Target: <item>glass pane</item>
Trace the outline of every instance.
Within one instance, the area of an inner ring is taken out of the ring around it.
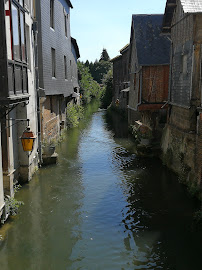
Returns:
[[[19,0],[20,5],[23,6],[23,2],[25,2],[23,0]]]
[[[23,93],[28,93],[27,77],[27,68],[23,68]]]
[[[20,48],[19,31],[19,22],[18,11],[16,7],[12,3],[12,21],[13,43],[13,49],[14,59],[19,59],[20,61]]]
[[[16,92],[21,93],[22,93],[22,67],[20,66],[15,65],[15,88]]]
[[[20,13],[20,17],[21,33],[21,44],[22,56],[22,60],[24,61],[26,60],[25,55],[25,43],[24,28],[24,15],[21,11]]]

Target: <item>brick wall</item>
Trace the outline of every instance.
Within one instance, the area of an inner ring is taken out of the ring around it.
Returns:
[[[60,126],[59,107],[59,103],[60,97],[58,96],[47,96],[45,101],[43,104],[42,123],[42,128],[43,140],[51,141],[49,140],[54,139],[55,139],[59,137],[60,131]]]

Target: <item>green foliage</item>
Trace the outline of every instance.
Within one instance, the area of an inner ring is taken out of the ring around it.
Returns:
[[[99,84],[103,84],[102,83],[104,77],[112,67],[112,62],[111,64],[110,59],[106,49],[103,49],[101,56],[99,61],[96,59],[94,63],[89,63],[89,61],[87,60],[84,65],[89,68],[90,73],[95,81],[99,83]]]
[[[113,86],[113,73],[111,68],[106,75],[105,74],[103,80],[104,88],[103,86],[104,91],[103,96],[101,100],[102,102],[102,106],[103,108],[107,108],[111,103],[112,102]]]
[[[5,198],[5,213],[4,218],[0,221],[3,223],[4,223],[8,215],[9,216],[13,216],[17,215],[19,208],[22,205],[24,205],[24,202],[23,201],[19,201],[13,197],[7,196]],[[14,188],[14,193],[15,195],[18,190],[19,190],[21,186],[19,185],[15,185]]]
[[[98,61],[109,61],[110,59],[108,53],[106,49],[103,49],[102,53],[101,54],[100,60]]]
[[[67,125],[70,127],[74,127],[78,126],[79,122],[79,120],[83,118],[84,113],[84,109],[81,105],[73,104],[75,105],[68,106],[67,109]]]
[[[202,210],[199,210],[195,212],[194,215],[194,219],[198,222],[202,224]]]
[[[97,82],[93,80],[92,76],[89,71],[89,68],[82,63],[83,62],[78,62],[78,66],[80,77],[80,85],[82,96],[84,103],[89,103],[93,97],[100,99],[102,95],[102,89],[98,83]]]

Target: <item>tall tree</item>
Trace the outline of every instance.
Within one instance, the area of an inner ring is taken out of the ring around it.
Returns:
[[[102,61],[109,61],[110,59],[110,58],[106,49],[104,48],[101,54],[101,56],[99,62]]]

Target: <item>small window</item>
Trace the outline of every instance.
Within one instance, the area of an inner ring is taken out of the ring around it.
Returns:
[[[67,18],[68,18],[66,14],[64,14],[64,18],[65,28],[65,35],[67,38]]]
[[[71,67],[72,61],[70,59],[70,76],[72,80],[72,68]]]
[[[65,79],[67,79],[67,63],[66,56],[64,56],[64,69],[65,75]]]
[[[26,24],[25,30],[26,34],[26,39],[27,55],[27,59],[28,67],[31,71],[31,58],[30,45],[30,41],[31,43],[30,38],[30,29],[29,25]]]
[[[54,0],[50,0],[50,27],[54,29]]]
[[[12,5],[12,22],[13,38],[13,53],[14,59],[18,59],[19,60],[21,59],[20,50],[20,44],[19,27],[19,22],[18,11],[17,7],[13,4]]]
[[[26,57],[25,44],[25,34],[24,19],[24,15],[21,11],[20,14],[20,21],[21,37],[21,49],[22,57],[22,61],[26,61]]]
[[[55,53],[55,49],[51,48],[51,52],[52,64],[52,77],[56,78],[56,64]]]

